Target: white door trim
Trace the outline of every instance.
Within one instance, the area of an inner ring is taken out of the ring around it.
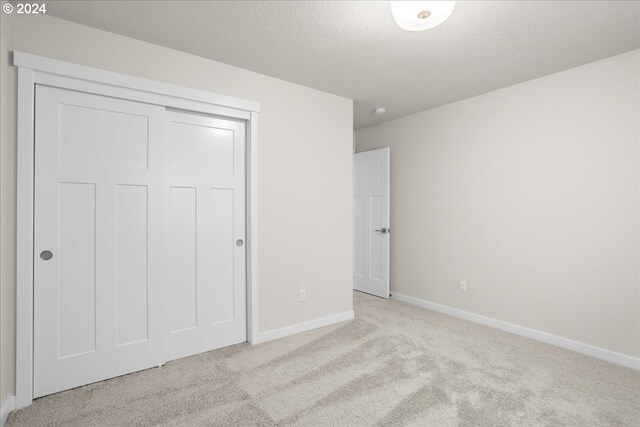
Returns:
[[[247,248],[247,335],[249,344],[258,343],[258,289],[258,188],[258,134],[257,130],[260,107],[258,103],[165,83],[97,69],[20,52],[13,52],[13,65],[18,67],[17,148],[17,253],[16,272],[17,278],[16,303],[16,409],[32,404],[33,388],[33,281],[34,169],[34,131],[35,85],[39,84],[99,94],[186,110],[247,120],[246,172]]]

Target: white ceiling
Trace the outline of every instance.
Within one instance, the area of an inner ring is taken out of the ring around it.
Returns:
[[[422,32],[407,32],[394,25],[388,2],[320,1],[230,1],[226,2],[182,1],[64,1],[47,3],[47,13],[68,20],[187,52],[350,98],[355,100],[355,129],[361,128],[635,49],[640,47],[640,1],[508,1],[486,2],[458,1],[451,17],[441,26]],[[378,106],[385,106],[388,114],[376,117],[372,111]]]

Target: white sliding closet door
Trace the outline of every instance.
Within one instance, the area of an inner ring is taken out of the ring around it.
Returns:
[[[163,314],[162,253],[163,241],[164,107],[42,86],[36,88],[34,238],[34,396],[40,396],[161,364],[164,357],[162,321]]]
[[[245,122],[185,112],[167,111],[166,209],[167,215],[166,256],[165,267],[166,271],[167,313],[165,320],[167,331],[166,357],[170,360],[246,341],[245,186]]]

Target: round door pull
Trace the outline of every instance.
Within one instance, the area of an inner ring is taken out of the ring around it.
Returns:
[[[47,250],[40,252],[40,257],[41,259],[46,261],[50,260],[53,256],[52,252],[48,250]]]
[[[236,245],[239,247],[243,246],[244,243],[242,239],[238,239],[236,242]]]

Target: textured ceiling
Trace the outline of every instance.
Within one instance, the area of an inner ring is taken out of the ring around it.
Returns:
[[[485,2],[458,1],[451,17],[441,26],[422,32],[406,32],[395,25],[387,2],[322,1],[314,2],[239,1],[219,2],[195,1],[57,1],[47,3],[47,13],[68,20],[187,52],[350,98],[355,100],[355,129],[361,128],[635,49],[640,47],[640,2],[628,1],[507,1]],[[388,114],[376,117],[372,111],[377,106],[385,106]]]

